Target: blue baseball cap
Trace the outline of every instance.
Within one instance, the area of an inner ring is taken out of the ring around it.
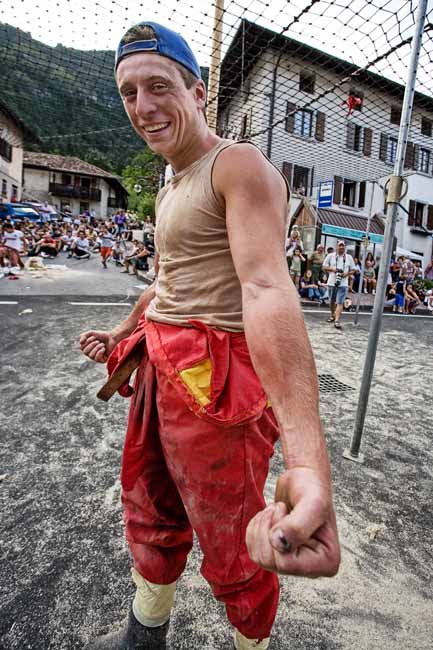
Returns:
[[[139,40],[125,44],[123,38],[120,42],[116,52],[115,61],[115,72],[122,59],[133,54],[142,52],[157,53],[179,63],[189,70],[196,78],[201,79],[201,72],[200,67],[191,49],[185,39],[179,34],[155,22],[146,21],[137,24],[135,27],[143,27],[148,26],[152,28],[156,34],[156,38],[145,40]]]

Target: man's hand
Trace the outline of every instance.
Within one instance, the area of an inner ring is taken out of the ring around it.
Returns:
[[[110,355],[117,343],[111,332],[103,331],[88,331],[81,334],[79,339],[81,352],[86,356],[96,362],[102,363],[106,363]]]
[[[322,481],[317,471],[306,467],[289,469],[279,479],[277,489],[278,501],[257,514],[249,523],[246,536],[247,546],[251,559],[264,568],[278,573],[311,577],[333,577],[338,571],[340,560],[340,552],[336,522],[329,483]]]

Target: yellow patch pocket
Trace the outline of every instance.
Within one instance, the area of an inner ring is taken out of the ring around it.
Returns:
[[[196,400],[202,407],[210,404],[212,368],[210,359],[207,359],[189,368],[182,370],[179,374],[182,380]]]

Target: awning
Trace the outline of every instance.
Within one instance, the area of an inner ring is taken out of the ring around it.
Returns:
[[[317,210],[319,223],[347,229],[365,232],[367,225],[367,217],[360,214],[355,214],[339,210],[321,208]],[[383,235],[384,233],[384,225],[376,215],[374,215],[370,223],[370,232],[374,234]]]
[[[423,261],[423,256],[420,255],[408,250],[403,248],[397,247],[396,251],[397,255],[398,256],[403,255],[413,260],[416,260]]]

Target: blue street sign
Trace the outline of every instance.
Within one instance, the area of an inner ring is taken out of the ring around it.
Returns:
[[[367,234],[366,231],[355,230],[326,224],[322,224],[322,234],[330,235],[335,237],[339,237],[347,239],[357,240],[361,240],[366,237]],[[379,244],[383,244],[385,236],[373,233],[369,233],[368,236],[370,242]]]
[[[325,182],[321,182],[319,186],[318,204],[318,208],[332,207],[333,197],[334,181],[327,181]]]

